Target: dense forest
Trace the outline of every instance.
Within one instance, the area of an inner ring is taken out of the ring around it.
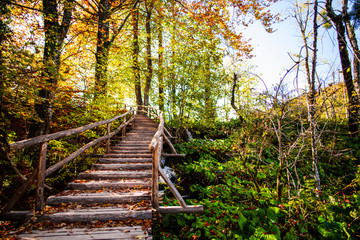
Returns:
[[[177,137],[176,150],[187,157],[168,158],[165,163],[176,172],[176,186],[189,204],[202,204],[205,211],[201,214],[172,214],[159,216],[153,227],[153,235],[160,239],[360,239],[360,154],[359,134],[360,54],[357,37],[360,24],[360,1],[294,1],[291,16],[298,25],[298,35],[303,42],[298,53],[290,54],[289,62],[291,66],[273,87],[264,82],[247,60],[252,58],[253,47],[243,32],[251,23],[260,22],[269,34],[275,30],[276,22],[288,20],[268,8],[277,0],[43,0],[1,0],[0,5],[0,181],[0,201],[2,210],[15,188],[19,187],[39,165],[37,147],[10,152],[9,144],[25,139],[82,126],[86,124],[110,118],[124,112],[125,106],[153,106],[163,111],[166,124],[173,135]],[[90,140],[103,135],[107,129],[100,128],[74,136],[48,142],[48,161],[54,164]],[[86,154],[59,170],[57,174],[46,179],[47,192],[59,191],[81,171],[90,167],[97,160]],[[318,49],[322,48],[320,39],[328,32],[334,32],[337,38],[332,42],[336,46],[339,69],[333,66],[326,72],[318,70],[324,61],[318,57]],[[35,189],[31,188],[14,207],[15,210],[33,209]],[[166,185],[160,185],[165,194],[161,199],[164,206],[178,205],[177,201]],[[4,234],[22,224],[0,221],[0,232]]]

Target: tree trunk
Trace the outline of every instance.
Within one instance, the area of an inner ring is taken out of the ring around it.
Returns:
[[[109,40],[110,29],[109,25],[111,4],[108,0],[100,0],[99,4],[98,21],[97,45],[95,56],[96,60],[95,67],[95,85],[94,98],[96,98],[100,95],[105,95],[107,91],[106,86],[107,88],[107,71],[110,45]]]
[[[161,13],[160,13],[158,25],[158,66],[158,78],[159,98],[159,109],[162,111],[164,111],[164,75],[163,56],[164,49],[163,44],[163,37],[162,18]],[[158,9],[161,9],[161,5],[160,8]]]
[[[318,4],[317,0],[315,0],[314,7],[313,31],[314,35],[312,50],[313,50],[312,67],[311,73],[308,65],[309,57],[308,46],[306,37],[305,33],[303,33],[306,55],[306,69],[309,88],[308,99],[308,117],[310,124],[310,130],[311,144],[312,156],[313,168],[314,176],[316,184],[316,190],[321,192],[321,184],[320,177],[318,169],[318,156],[316,138],[316,128],[315,111],[316,97],[315,99],[316,91],[315,87],[316,75],[317,48],[317,40],[318,30],[317,32],[318,27],[317,22],[318,8]]]
[[[149,94],[151,86],[152,76],[152,72],[153,72],[152,68],[151,47],[152,38],[151,35],[151,18],[154,1],[152,0],[151,1],[150,3],[146,2],[146,21],[145,25],[146,31],[146,39],[147,47],[146,45],[147,56],[146,54],[147,62],[147,70],[145,86],[144,93],[144,105],[147,106],[149,105]]]
[[[348,52],[347,47],[345,32],[345,28],[343,22],[344,19],[342,15],[336,15],[332,8],[332,0],[326,0],[326,10],[329,17],[334,24],[337,34],[338,45],[340,57],[342,68],[342,72],[347,93],[348,100],[347,111],[349,116],[348,119],[348,123],[350,134],[354,137],[358,135],[358,115],[359,105],[358,96],[355,90],[351,69],[351,64]]]
[[[30,126],[28,137],[33,137],[49,133],[53,114],[53,103],[57,86],[60,64],[61,48],[68,31],[70,25],[73,7],[72,1],[65,2],[64,8],[64,12],[61,26],[59,23],[59,14],[57,10],[58,6],[56,0],[43,0],[43,13],[45,38],[45,42],[43,60],[43,68],[42,72],[43,84],[38,94],[41,100],[35,104],[35,110],[40,120],[32,123]]]
[[[138,22],[139,12],[138,8],[135,8],[133,12],[132,24],[133,30],[133,63],[134,81],[135,85],[136,103],[138,105],[142,105],[141,83],[140,74],[139,63],[138,59],[139,55],[139,31]]]
[[[345,23],[346,27],[346,31],[348,38],[350,41],[351,46],[354,53],[353,66],[353,77],[354,85],[357,95],[360,96],[360,53],[358,44],[354,28],[351,24],[349,19],[347,18],[346,17]]]

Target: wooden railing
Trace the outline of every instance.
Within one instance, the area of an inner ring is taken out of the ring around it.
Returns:
[[[36,180],[36,210],[42,210],[44,207],[44,194],[45,178],[76,158],[86,150],[106,140],[106,151],[109,152],[110,148],[110,139],[122,129],[124,136],[126,126],[134,120],[134,114],[135,110],[131,109],[124,114],[115,117],[111,119],[101,121],[76,128],[33,138],[20,141],[10,144],[10,150],[16,150],[26,148],[40,143],[40,152],[38,169],[34,171],[30,177],[26,180],[20,188],[16,190],[13,196],[9,200],[5,206],[1,211],[3,213],[9,212],[14,205]],[[105,136],[98,138],[83,146],[64,159],[52,166],[46,169],[46,159],[48,142],[52,140],[63,138],[69,136],[75,135],[102,125],[107,125],[107,131]],[[114,131],[110,133],[111,123],[119,119],[122,119],[122,124]],[[128,114],[131,118],[127,121],[126,121]]]
[[[160,161],[162,156],[167,157],[175,157],[173,156],[185,157],[185,154],[178,154],[176,150],[170,140],[174,138],[165,127],[164,124],[163,112],[155,108],[148,106],[138,106],[137,109],[138,112],[143,112],[149,115],[159,119],[158,129],[149,145],[149,150],[152,151],[152,191],[151,196],[152,206],[157,212],[162,213],[202,213],[204,210],[202,205],[187,205],[181,195],[160,166]],[[159,206],[159,175],[162,177],[167,185],[178,201],[180,206]],[[163,147],[164,139],[170,148],[172,153],[168,154],[163,153]]]

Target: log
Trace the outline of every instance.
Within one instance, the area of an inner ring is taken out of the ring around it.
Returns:
[[[169,139],[168,139],[164,133],[163,132],[163,136],[165,140],[169,146],[173,154],[177,154],[177,151],[176,150]]]
[[[168,138],[172,138],[170,139],[175,138],[177,137],[173,137],[168,130],[164,127],[164,131],[168,136]]]
[[[182,197],[170,180],[168,178],[164,171],[160,168],[159,167],[159,172],[161,176],[164,180],[178,201],[179,203],[182,207],[186,207],[186,204]]]
[[[77,211],[61,212],[39,216],[38,220],[42,221],[63,222],[84,222],[97,221],[124,220],[129,218],[144,219],[151,219],[152,215],[151,210],[145,210],[139,211],[120,208],[107,208],[103,209],[90,209],[82,211]],[[141,226],[139,229],[141,230]],[[116,239],[118,238],[113,238]]]
[[[164,129],[164,119],[162,115],[160,115],[160,121],[157,132],[155,134],[149,146],[149,150],[152,151],[153,151],[159,142],[159,138],[162,136]]]
[[[163,155],[162,153],[162,156],[167,157],[184,157],[187,155],[183,154],[168,154],[164,153]]]
[[[191,205],[189,206],[184,207],[178,206],[161,206],[156,209],[156,211],[162,214],[167,214],[186,213],[203,213],[204,211],[203,206],[201,205]]]
[[[27,139],[10,144],[10,150],[15,150],[24,148],[37,144],[69,136],[80,133],[105,124],[110,123],[134,111],[135,110],[133,110],[121,115],[117,116],[111,119],[101,121],[86,125],[78,128],[66,130],[51,134],[39,136],[34,138]]]

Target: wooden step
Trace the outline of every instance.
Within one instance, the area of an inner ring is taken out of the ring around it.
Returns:
[[[152,154],[148,153],[150,154],[142,154],[144,153],[135,154],[127,153],[129,154],[123,153],[125,154],[107,154],[102,157],[107,158],[152,158]]]
[[[108,153],[111,154],[151,154],[151,150],[150,152],[149,149],[129,149],[131,150],[127,149],[123,150],[124,149],[114,149]]]
[[[132,192],[116,192],[114,191],[98,190],[102,192],[92,192],[73,190],[67,190],[61,193],[65,195],[50,196],[45,202],[49,205],[57,205],[65,203],[66,204],[70,203],[87,204],[108,204],[129,203],[133,203],[138,202],[144,200],[151,200],[151,192],[147,190],[148,191],[141,191],[137,190]]]
[[[124,227],[117,227],[95,228],[67,228],[53,229],[49,231],[33,230],[29,233],[25,233],[18,235],[17,239],[32,239],[53,240],[57,239],[62,240],[74,240],[97,239],[142,239],[151,240],[152,238],[149,232],[151,232],[151,229],[146,230],[142,230],[142,226],[128,226]]]
[[[93,167],[94,170],[137,170],[152,169],[152,164],[116,164],[112,163],[114,164],[94,164]]]
[[[112,149],[113,150],[147,150],[149,149],[148,145],[136,146],[121,146],[115,145],[117,146],[113,146]]]
[[[126,146],[125,145],[137,146],[146,145],[148,146],[149,145],[151,141],[132,141],[129,140],[125,141],[120,141],[122,142],[118,145]]]
[[[102,180],[107,179],[111,179],[130,178],[151,178],[152,174],[152,172],[147,170],[135,171],[122,171],[102,170],[91,170],[93,171],[88,171],[80,173],[79,176],[80,179],[102,179]]]
[[[76,180],[72,182],[67,184],[67,188],[69,189],[80,190],[96,190],[108,188],[113,189],[147,189],[151,187],[151,180],[150,178],[146,180],[144,179],[129,179],[105,181],[106,180],[90,180],[86,181],[80,180]]]
[[[152,158],[100,158],[99,161],[101,163],[150,163],[152,162]]]

